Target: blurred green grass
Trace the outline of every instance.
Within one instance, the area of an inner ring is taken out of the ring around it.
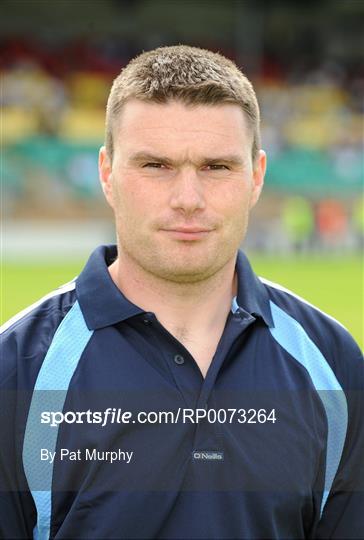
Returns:
[[[359,255],[335,257],[331,256],[323,257],[308,255],[297,257],[276,257],[251,254],[249,258],[256,273],[291,290],[341,322],[352,334],[363,349],[364,343],[364,323],[363,318],[364,294],[363,261]],[[42,264],[3,264],[1,271],[1,287],[0,322],[2,323],[21,310],[37,300],[60,285],[74,278],[82,269],[84,261]]]

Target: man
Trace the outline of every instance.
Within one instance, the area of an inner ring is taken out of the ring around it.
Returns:
[[[103,192],[115,215],[118,246],[97,248],[79,277],[11,320],[3,329],[1,384],[4,391],[2,441],[0,448],[2,488],[1,530],[4,537],[67,538],[185,538],[213,539],[363,538],[362,414],[363,364],[359,348],[341,325],[288,291],[256,277],[239,246],[245,237],[249,213],[261,193],[266,165],[266,154],[260,149],[258,104],[251,84],[232,62],[212,52],[185,46],[159,48],[134,58],[115,80],[107,103],[106,146],[100,150],[99,168]]]

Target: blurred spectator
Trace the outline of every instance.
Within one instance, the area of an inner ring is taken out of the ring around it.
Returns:
[[[356,236],[359,250],[363,248],[364,238],[364,197],[363,195],[355,201],[353,212],[353,225]]]
[[[27,115],[34,118],[34,124],[35,132],[53,136],[57,134],[62,113],[67,102],[65,87],[63,82],[54,78],[40,68],[36,61],[28,61],[16,64],[11,70],[5,71],[2,75],[2,101],[3,113],[5,116],[4,122],[11,124],[11,115],[16,117],[18,111],[25,111]],[[16,139],[21,139],[23,135],[21,128],[16,136]],[[9,132],[5,130],[5,142],[8,138]]]
[[[310,247],[315,226],[314,215],[311,203],[303,197],[297,196],[293,197],[287,197],[284,202],[282,212],[282,221],[291,246],[295,252],[300,252],[305,251]]]
[[[339,248],[344,244],[346,235],[348,228],[348,219],[342,202],[338,200],[328,199],[324,199],[318,204],[316,213],[317,229],[319,236],[319,241],[322,248],[327,250]]]

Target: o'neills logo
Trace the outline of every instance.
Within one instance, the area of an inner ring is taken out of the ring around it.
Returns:
[[[215,460],[220,461],[218,460],[223,460],[224,458],[223,452],[217,451],[208,451],[204,450],[206,451],[193,451],[192,453],[193,459],[200,460]]]

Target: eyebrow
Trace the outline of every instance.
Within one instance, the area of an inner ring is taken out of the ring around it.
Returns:
[[[128,160],[130,163],[134,163],[137,164],[141,162],[159,162],[168,164],[172,165],[174,163],[170,159],[164,156],[159,156],[148,153],[149,152],[140,151],[130,156]]]
[[[240,166],[244,165],[245,162],[240,156],[236,155],[225,155],[227,156],[222,156],[211,158],[204,158],[203,163],[204,164],[210,164],[225,163],[229,164],[233,166]]]
[[[163,156],[154,155],[148,152],[141,151],[134,154],[129,157],[129,162],[133,164],[137,164],[143,162],[153,162],[164,163],[169,165],[173,165],[174,161],[167,157]],[[211,165],[220,163],[227,164],[234,166],[240,166],[244,165],[245,161],[238,155],[223,155],[225,156],[211,157],[206,157],[202,159],[200,164],[203,165],[211,164]]]

